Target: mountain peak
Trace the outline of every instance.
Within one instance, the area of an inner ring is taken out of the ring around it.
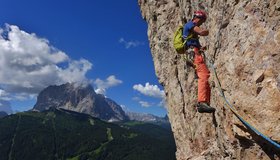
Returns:
[[[104,95],[96,94],[92,86],[88,85],[73,83],[68,83],[60,85],[53,85],[46,88],[38,95],[37,101],[33,109],[41,111],[46,110],[52,107],[65,109],[88,114],[101,119],[106,120],[115,121],[119,121],[126,120],[127,118],[124,112],[120,106],[115,102],[105,97]]]

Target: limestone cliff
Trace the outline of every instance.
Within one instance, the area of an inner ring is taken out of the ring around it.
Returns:
[[[217,109],[216,114],[200,114],[196,112],[195,107],[197,91],[197,81],[194,77],[194,70],[186,65],[182,55],[178,55],[172,46],[173,35],[178,25],[183,23],[182,19],[190,20],[194,11],[200,9],[205,10],[208,14],[208,18],[203,27],[207,28],[211,31],[208,37],[200,39],[203,45],[208,46],[207,57],[213,60],[220,80],[226,96],[244,118],[262,132],[274,140],[280,142],[280,77],[279,73],[280,67],[280,0],[265,1],[257,0],[248,0],[244,1],[234,0],[211,0],[207,1],[195,0],[138,0],[142,15],[148,24],[148,33],[156,74],[165,91],[168,108],[168,113],[176,141],[177,149],[176,156],[178,160],[197,159],[279,159],[279,152],[243,126],[230,110],[224,108],[224,102],[217,89],[213,76],[209,79],[212,90],[211,105]]]

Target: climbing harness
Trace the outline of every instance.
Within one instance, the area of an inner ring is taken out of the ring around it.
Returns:
[[[187,48],[189,49],[187,49],[185,54],[184,55],[184,60],[186,61],[187,65],[193,66],[194,56],[195,52],[194,54],[194,49],[190,47]]]
[[[216,70],[213,64],[214,63],[209,62],[210,66],[212,69],[214,73],[216,81],[217,81],[219,91],[221,95],[226,103],[225,107],[226,105],[246,127],[249,128],[253,131],[259,136],[260,136],[268,142],[273,145],[279,150],[280,150],[280,144],[279,144],[272,140],[270,138],[259,131],[243,118],[237,111],[234,106],[231,105],[227,99],[224,94],[219,80],[217,74]]]

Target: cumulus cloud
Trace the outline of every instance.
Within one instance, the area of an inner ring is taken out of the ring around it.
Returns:
[[[133,86],[133,89],[138,91],[144,95],[157,98],[164,98],[164,91],[160,89],[157,85],[151,85],[147,82],[144,87],[142,84],[137,84]]]
[[[69,83],[78,82],[82,82],[87,81],[86,74],[92,67],[92,65],[88,60],[84,59],[80,59],[79,61],[75,60],[69,62],[68,68],[65,69],[59,68],[59,70],[58,74],[62,81],[65,82],[71,82]]]
[[[17,94],[18,99],[24,99],[24,95],[36,94],[49,85],[57,85],[69,82],[81,82],[88,81],[85,75],[86,75],[87,71],[91,69],[92,65],[90,62],[84,59],[76,60],[72,60],[67,54],[52,46],[47,39],[38,37],[35,33],[28,33],[20,29],[18,26],[6,24],[6,28],[0,28],[0,84],[2,89],[8,94]]]
[[[109,88],[116,86],[122,83],[122,81],[118,79],[113,75],[109,76],[106,80],[102,80],[98,78],[94,81],[94,83],[97,87],[97,89],[95,91],[96,93],[105,95],[106,94],[106,90]]]
[[[136,47],[142,45],[144,45],[144,42],[134,41],[127,41],[123,38],[120,38],[119,41],[119,43],[124,44],[126,49],[128,49],[132,47]]]
[[[157,85],[152,85],[147,82],[144,87],[142,84],[137,84],[133,86],[133,89],[137,91],[146,96],[154,98],[160,99],[160,102],[155,102],[153,103],[141,100],[141,98],[139,97],[134,97],[132,98],[133,100],[138,102],[141,106],[146,107],[157,106],[162,107],[166,107],[165,102],[165,98],[164,91],[160,89]]]

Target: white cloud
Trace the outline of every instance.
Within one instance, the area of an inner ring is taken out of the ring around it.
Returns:
[[[50,45],[49,40],[39,37],[33,33],[28,33],[18,28],[18,26],[6,24],[6,28],[0,28],[0,84],[3,90],[9,95],[14,94],[18,94],[16,99],[22,99],[31,94],[36,94],[49,85],[57,85],[69,82],[83,82],[88,81],[85,75],[92,68],[92,64],[88,61],[84,59],[76,60],[71,60],[66,53],[63,52]]]
[[[8,101],[11,100],[9,93],[8,94],[5,90],[1,89],[0,90],[0,100]]]
[[[140,101],[140,98],[138,97],[133,97],[132,100],[136,101]]]
[[[144,101],[139,101],[139,104],[144,107],[151,107],[153,105],[151,103]]]
[[[94,81],[94,83],[97,87],[97,89],[95,91],[96,93],[105,95],[106,94],[106,90],[109,88],[116,86],[122,83],[122,81],[118,79],[113,75],[109,76],[106,80],[102,80],[98,78]]]
[[[165,98],[163,98],[158,104],[157,106],[166,108],[167,110],[166,101],[165,103]]]
[[[140,92],[142,94],[149,97],[157,98],[161,100],[162,101],[153,103],[141,100],[139,97],[133,97],[132,100],[134,100],[138,102],[141,106],[146,107],[157,106],[162,107],[166,107],[165,102],[165,96],[164,91],[160,89],[157,85],[151,85],[147,82],[144,87],[142,84],[137,84],[133,86],[133,89]]]
[[[132,47],[137,47],[141,45],[144,45],[144,42],[134,41],[127,41],[123,38],[120,38],[119,41],[119,43],[124,44],[126,49],[128,49]]]
[[[84,59],[80,59],[79,61],[73,60],[75,61],[70,61],[68,68],[65,69],[59,68],[59,77],[63,80],[61,81],[73,83],[74,82],[82,82],[87,81],[86,74],[92,67],[92,65],[89,61]]]
[[[34,94],[22,93],[17,93],[19,94],[14,94],[12,98],[13,99],[21,101],[29,100],[36,99],[37,95],[38,94]]]
[[[120,105],[122,109],[126,112],[130,112],[131,111],[128,107],[124,105]]]
[[[106,90],[101,88],[98,88],[94,91],[98,94],[106,95],[104,94],[106,94]]]
[[[157,85],[150,85],[148,82],[144,85],[146,86],[144,86],[140,84],[135,85],[134,84],[133,89],[138,91],[144,95],[157,98],[164,98],[164,91],[160,89]]]

